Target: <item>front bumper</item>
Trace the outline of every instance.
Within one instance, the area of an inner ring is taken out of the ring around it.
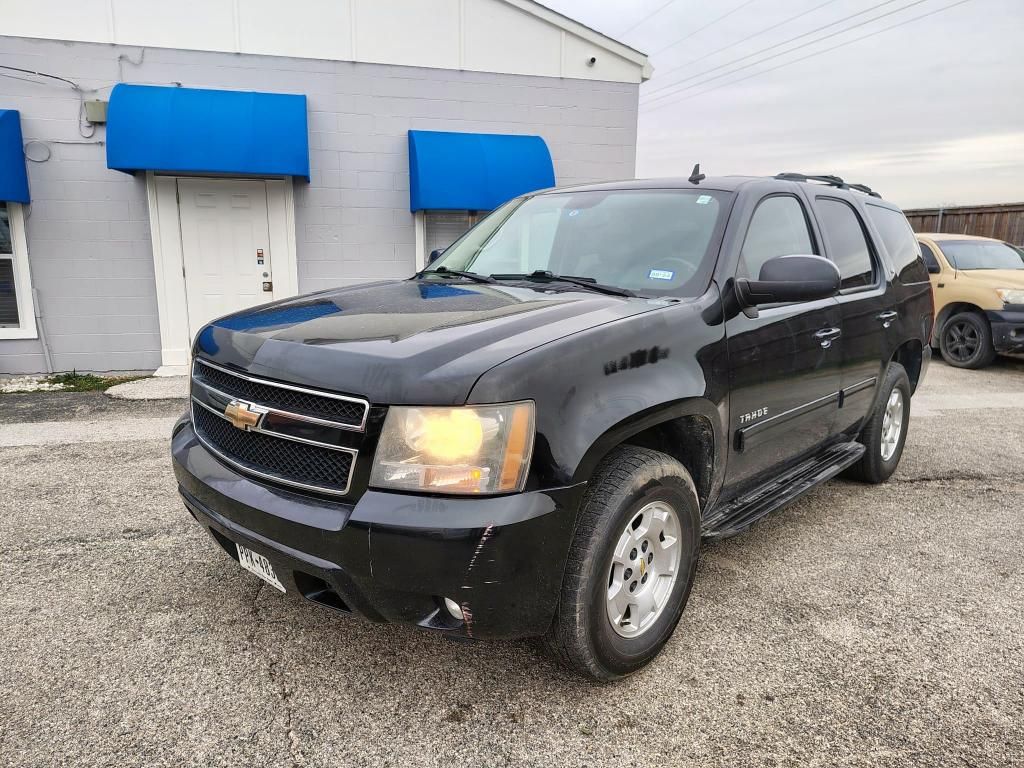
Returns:
[[[407,623],[475,638],[512,638],[544,634],[553,619],[582,486],[485,498],[443,498],[368,490],[354,504],[325,500],[256,482],[223,464],[199,443],[189,423],[176,427],[172,442],[173,465],[182,497],[190,513],[232,557],[237,558],[236,542],[268,557],[287,591],[345,613],[354,613],[374,621]],[[445,596],[462,605],[465,621],[454,620],[442,606]]]
[[[997,352],[1004,353],[1024,352],[1024,308],[1016,309],[1006,310],[991,310],[986,312],[992,331],[993,346]]]

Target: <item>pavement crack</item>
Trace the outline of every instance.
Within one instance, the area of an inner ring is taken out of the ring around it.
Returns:
[[[259,616],[258,600],[263,591],[265,584],[261,581],[257,586],[256,590],[254,594],[250,608],[250,614],[254,616]]]
[[[294,692],[289,689],[285,677],[280,673],[281,659],[271,657],[268,662],[267,674],[283,706],[284,727],[292,766],[304,766],[306,762],[298,734],[293,726],[295,713],[293,703]],[[273,622],[264,621],[260,615],[259,600],[266,586],[263,582],[259,582],[253,596],[249,609],[249,613],[254,620],[247,622],[250,628],[249,639],[251,645],[255,645],[259,628]]]
[[[284,725],[288,743],[288,747],[293,766],[304,766],[306,761],[301,748],[300,740],[293,726],[294,709],[292,701],[294,692],[289,689],[285,680],[279,673],[280,660],[270,660],[268,668],[268,673],[271,680],[278,688],[278,693],[284,708]]]
[[[972,482],[1010,480],[1001,476],[987,475],[980,473],[973,473],[961,472],[951,474],[932,476],[934,475],[927,475],[916,477],[896,477],[892,480],[898,484],[952,483],[955,482]]]

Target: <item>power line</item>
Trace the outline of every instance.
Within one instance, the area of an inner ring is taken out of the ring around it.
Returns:
[[[959,0],[951,4],[871,32],[866,34],[834,45],[825,50],[817,51],[780,64],[770,68],[756,72],[726,83],[721,84],[682,98],[668,101],[651,108],[652,111],[660,109],[671,104],[686,101],[706,94],[747,80],[806,60],[826,53],[830,53],[840,48],[875,36],[910,23],[935,15],[972,1],[973,0]]]
[[[743,3],[701,27],[700,27],[683,37],[667,45],[652,52],[652,56],[674,47],[698,34],[737,12],[757,1],[758,0],[748,0]]]
[[[778,52],[711,77],[700,79],[704,75],[732,65],[757,54],[751,54],[678,81],[671,86],[672,90],[668,93],[648,99],[646,103],[656,102],[721,78],[731,75],[775,58],[789,54],[820,42],[824,41],[887,17],[932,0],[915,0],[910,3],[866,20],[839,29],[834,32],[813,39],[787,50]],[[820,30],[835,25],[833,23],[778,44],[767,47],[758,53],[774,49]],[[896,0],[886,0],[886,2],[873,6],[872,10],[891,3]],[[690,85],[682,85],[695,79],[699,81]]]
[[[678,85],[703,76],[753,57],[796,41],[800,39],[817,33],[893,3],[900,0],[883,0],[883,1],[860,11],[777,43],[770,45],[753,52],[707,69],[686,78],[679,79],[661,86],[643,95],[649,97],[658,92],[671,89]]]
[[[646,15],[623,32],[618,33],[618,37],[623,37],[628,34],[672,4],[677,0],[668,0],[652,12]]]
[[[839,0],[826,0],[818,5],[806,11],[802,11],[792,16],[715,50],[702,56],[660,72],[661,77],[689,66],[703,59],[707,59],[780,27],[801,17],[810,15],[824,7],[833,4]],[[665,84],[666,88],[673,84]]]

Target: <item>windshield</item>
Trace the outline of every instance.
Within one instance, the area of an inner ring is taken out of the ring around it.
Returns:
[[[683,190],[619,190],[551,193],[511,201],[495,211],[455,243],[424,274],[439,270],[474,272],[481,275],[528,275],[537,271],[588,279],[600,284],[630,290],[641,296],[674,295],[698,295],[706,290],[729,194],[717,191]]]
[[[964,240],[960,241],[942,241],[938,243],[946,257],[956,269],[963,270],[987,269],[1016,270],[1024,269],[1024,257],[1018,251],[1004,243],[992,241],[981,241]]]

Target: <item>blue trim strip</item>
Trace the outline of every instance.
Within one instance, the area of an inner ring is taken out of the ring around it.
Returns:
[[[413,212],[420,210],[491,210],[518,195],[553,186],[555,182],[553,165],[547,145],[540,136],[419,131],[408,131],[410,165],[410,208]]]
[[[19,111],[15,110],[0,110],[0,201],[18,202],[28,204],[30,200]]]
[[[308,133],[305,95],[298,95],[118,84],[112,89],[108,110],[107,139],[107,167],[130,173],[139,170],[182,172],[225,173],[245,175],[291,175],[309,179]]]

